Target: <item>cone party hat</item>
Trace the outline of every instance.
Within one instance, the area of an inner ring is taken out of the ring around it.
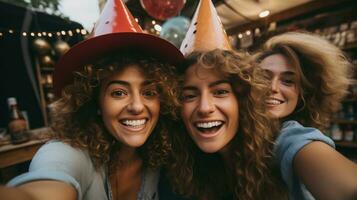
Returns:
[[[72,73],[80,68],[114,52],[133,51],[151,56],[172,64],[179,64],[184,58],[181,52],[171,43],[161,38],[143,32],[143,31],[126,6],[121,0],[108,0],[101,14],[89,39],[83,41],[73,46],[65,55],[60,58],[55,67],[54,76],[54,84],[55,94],[59,97],[64,86],[72,82],[73,78]]]
[[[200,1],[193,18],[189,29],[181,45],[180,49],[182,53],[186,56],[195,51],[209,51],[215,49],[219,49],[230,50],[231,48],[226,32],[224,29],[216,10],[211,0],[200,0]]]

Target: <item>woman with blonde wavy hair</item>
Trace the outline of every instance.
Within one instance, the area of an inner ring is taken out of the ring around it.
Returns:
[[[188,198],[193,199],[215,200],[220,199],[242,199],[246,200],[281,199],[284,193],[282,185],[273,172],[274,166],[272,159],[273,137],[274,125],[265,113],[263,98],[267,95],[268,88],[259,69],[250,63],[248,55],[229,51],[216,49],[211,51],[203,52],[194,52],[187,57],[187,61],[181,69],[181,106],[182,125],[173,134],[173,155],[167,168],[168,179],[176,192]]]
[[[290,191],[290,198],[298,200],[313,199],[333,200],[338,199],[357,199],[357,166],[334,149],[334,142],[318,130],[324,131],[329,125],[332,116],[341,106],[341,102],[348,92],[348,87],[351,82],[351,65],[340,49],[318,36],[304,32],[288,32],[271,38],[264,45],[261,51],[254,56],[271,81],[271,96],[265,100],[268,110],[273,117],[279,119],[282,125],[280,133],[276,141],[275,152],[280,168],[281,174]]]
[[[155,36],[144,33],[126,8],[124,2],[117,0],[109,0],[106,5],[93,33],[90,38],[72,47],[57,63],[54,74],[54,86],[55,92],[60,98],[54,104],[53,132],[57,135],[56,140],[51,140],[40,148],[31,162],[29,172],[16,177],[8,183],[9,188],[1,187],[0,192],[1,199],[20,199],[43,200],[51,199],[72,200],[135,200],[158,200],[159,167],[167,161],[171,145],[168,138],[168,131],[173,128],[172,121],[175,117],[176,96],[175,65],[183,60],[183,56],[179,50],[169,42]]]

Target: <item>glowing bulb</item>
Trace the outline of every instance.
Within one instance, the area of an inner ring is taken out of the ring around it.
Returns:
[[[157,23],[154,27],[154,29],[160,32],[162,29],[163,28],[159,25]]]
[[[270,13],[270,11],[269,10],[265,10],[259,13],[259,17],[262,18],[267,17]]]

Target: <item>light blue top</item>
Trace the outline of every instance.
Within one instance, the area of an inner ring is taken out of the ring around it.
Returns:
[[[59,141],[50,141],[40,148],[32,160],[28,172],[14,178],[7,184],[10,186],[17,186],[31,181],[42,180],[55,180],[64,182],[72,185],[77,190],[77,200],[112,200],[110,186],[106,171],[107,167],[103,166],[96,170],[91,160],[89,155],[86,151],[72,147],[69,145]],[[142,176],[142,182],[139,194],[138,195],[138,200],[146,200],[150,199],[155,200],[159,200],[157,188],[159,177],[159,171],[146,170]]]
[[[289,190],[289,195],[290,199],[295,200],[309,200],[314,199],[310,192],[306,188],[300,181],[297,176],[294,172],[293,167],[293,160],[298,151],[308,144],[314,141],[318,141],[323,142],[334,148],[335,148],[334,142],[328,137],[321,133],[318,129],[309,127],[305,127],[295,121],[287,121],[283,123],[281,132],[276,141],[274,150],[277,159],[280,166],[280,170],[284,181],[287,185]]]

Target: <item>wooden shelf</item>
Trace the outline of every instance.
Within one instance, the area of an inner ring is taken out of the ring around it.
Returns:
[[[331,121],[334,123],[340,124],[353,125],[357,125],[357,120],[348,120],[340,119],[336,119]]]
[[[45,127],[44,128],[34,129],[36,130],[31,130],[31,134],[33,137],[32,139],[24,143],[18,144],[8,144],[0,146],[0,169],[4,168],[21,163],[27,161],[31,160],[34,155],[37,151],[45,142],[49,140],[48,136],[47,138],[42,136],[45,135],[51,134],[51,130],[49,128]]]
[[[344,98],[343,103],[353,102],[357,102],[357,97],[349,97],[345,99]]]
[[[353,142],[341,141],[336,141],[335,143],[337,147],[353,148],[357,148],[357,142]]]
[[[341,49],[345,51],[357,50],[357,42],[353,42],[355,43],[350,43],[346,45]]]

